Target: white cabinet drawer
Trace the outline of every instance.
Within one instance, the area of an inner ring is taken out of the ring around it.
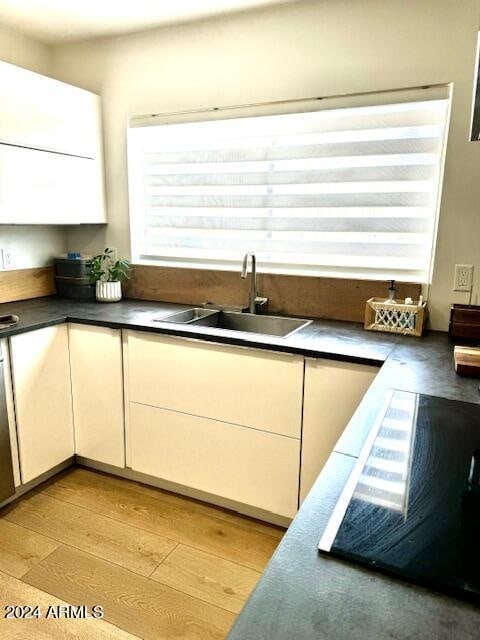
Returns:
[[[303,389],[303,358],[295,356],[168,337],[137,332],[128,332],[128,345],[129,399],[136,402],[259,429],[300,439]]]
[[[134,403],[130,403],[130,429],[132,469],[140,472],[288,517],[293,517],[297,511],[299,474],[300,442],[295,439],[216,421]]]

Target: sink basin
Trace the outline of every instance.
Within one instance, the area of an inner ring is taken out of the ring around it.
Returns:
[[[186,324],[191,323],[218,313],[218,311],[204,308],[192,308],[187,310],[173,313],[163,317],[155,318],[154,322],[169,322]]]
[[[234,331],[260,334],[281,337],[286,337],[310,324],[313,320],[298,319],[294,318],[257,315],[255,314],[221,311],[214,314],[199,319],[195,321],[195,326],[207,326]]]

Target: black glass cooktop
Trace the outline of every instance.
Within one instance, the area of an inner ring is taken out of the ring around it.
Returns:
[[[415,582],[480,602],[480,406],[473,404],[392,390],[388,396],[319,544],[320,550],[386,571]]]

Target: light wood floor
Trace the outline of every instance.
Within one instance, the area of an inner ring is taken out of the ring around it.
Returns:
[[[91,639],[219,640],[225,637],[283,535],[282,529],[258,522],[209,505],[136,483],[75,467],[0,512],[0,639]],[[48,606],[66,603],[76,605],[103,605],[105,620],[58,620],[52,619],[4,620],[5,605],[39,605],[44,612]]]

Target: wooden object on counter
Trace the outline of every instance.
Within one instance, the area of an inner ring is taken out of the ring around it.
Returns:
[[[53,266],[5,271],[0,271],[0,303],[10,302],[52,295],[56,293],[54,279]]]
[[[459,375],[467,375],[480,377],[480,347],[459,346],[455,346],[454,352],[455,370]]]
[[[459,304],[453,304],[451,308],[449,331],[449,336],[456,338],[464,338],[480,340],[480,306]]]
[[[258,273],[257,277],[259,293],[269,298],[268,309],[270,313],[359,322],[363,322],[364,316],[365,300],[375,296],[381,297],[388,288],[387,281],[381,281]],[[239,305],[247,302],[250,276],[245,280],[240,278],[240,262],[238,272],[230,271],[172,268],[143,265],[135,265],[130,280],[125,283],[125,297],[137,299],[171,302],[200,305],[206,302]],[[407,295],[417,300],[421,292],[421,284],[396,282],[398,296],[404,299]]]
[[[365,309],[365,319],[364,326],[366,330],[370,330],[394,333],[405,335],[421,336],[426,322],[427,311],[425,302],[408,304],[396,302],[392,302],[383,298],[372,298],[367,301]]]

